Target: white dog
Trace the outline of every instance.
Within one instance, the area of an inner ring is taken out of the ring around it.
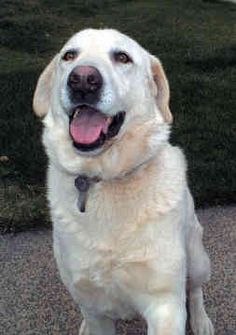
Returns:
[[[141,314],[147,321],[149,335],[181,335],[185,334],[186,310],[186,283],[188,287],[191,326],[195,335],[213,335],[213,327],[205,311],[203,301],[202,284],[210,278],[209,260],[202,245],[202,229],[195,214],[193,202],[186,181],[186,166],[184,156],[180,149],[169,144],[168,139],[172,117],[169,107],[169,87],[161,62],[128,37],[114,30],[98,30],[88,29],[75,34],[55,57],[40,76],[34,96],[34,109],[37,115],[42,116],[44,125],[43,140],[49,158],[48,181],[48,196],[53,224],[54,248],[55,255],[62,279],[74,299],[79,305],[84,317],[80,330],[82,335],[115,335],[113,320],[119,318],[130,318],[136,313]]]

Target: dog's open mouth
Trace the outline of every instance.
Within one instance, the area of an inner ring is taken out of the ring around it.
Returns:
[[[90,106],[82,105],[75,108],[70,118],[70,124],[69,126],[70,134],[72,138],[74,146],[81,151],[91,151],[96,149],[102,146],[105,142],[107,140],[117,135],[124,121],[125,116],[125,112],[120,112],[112,117],[104,114],[98,110]]]

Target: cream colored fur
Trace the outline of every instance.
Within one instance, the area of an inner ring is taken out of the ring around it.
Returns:
[[[130,38],[114,30],[95,30],[89,29],[74,35],[55,57],[40,77],[34,97],[34,107],[36,114],[43,117],[44,128],[43,141],[49,158],[48,181],[48,197],[53,225],[54,251],[62,280],[81,309],[85,319],[80,329],[80,335],[115,335],[113,320],[119,318],[130,318],[138,312],[147,320],[149,335],[181,335],[185,334],[186,308],[186,280],[189,279],[190,320],[195,335],[213,335],[213,327],[204,309],[201,285],[209,278],[210,272],[209,261],[202,244],[202,229],[196,217],[192,198],[186,182],[186,163],[182,151],[168,143],[169,129],[172,117],[169,107],[169,85],[160,61],[150,54]],[[85,154],[77,151],[73,146],[68,131],[68,117],[67,112],[70,107],[70,101],[66,87],[68,75],[75,65],[91,65],[97,67],[102,74],[105,84],[98,108],[111,117],[121,110],[127,111],[125,121],[118,135],[103,147],[92,154]],[[74,180],[79,174],[100,177],[101,181],[90,187],[85,213],[80,212],[77,205],[78,192],[74,185]],[[111,57],[111,53],[115,48],[128,52],[133,59],[132,64],[115,64]],[[79,48],[79,55],[74,61],[64,62],[61,58],[65,51],[71,48]]]

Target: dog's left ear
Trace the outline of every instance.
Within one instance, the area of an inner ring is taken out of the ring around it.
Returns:
[[[151,68],[153,79],[155,86],[155,94],[156,100],[158,107],[162,114],[164,118],[165,122],[171,124],[173,120],[173,117],[170,110],[169,105],[170,93],[168,81],[161,63],[157,58],[151,55]]]
[[[38,80],[33,99],[33,109],[37,116],[42,117],[46,115],[49,109],[52,87],[52,83],[53,75],[57,57],[54,57],[41,74]]]

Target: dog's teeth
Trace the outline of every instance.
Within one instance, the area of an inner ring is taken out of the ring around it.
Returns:
[[[107,122],[109,125],[110,125],[112,121],[112,117],[108,117]]]
[[[77,109],[74,114],[73,117],[74,118],[77,116],[80,111],[80,109]]]

